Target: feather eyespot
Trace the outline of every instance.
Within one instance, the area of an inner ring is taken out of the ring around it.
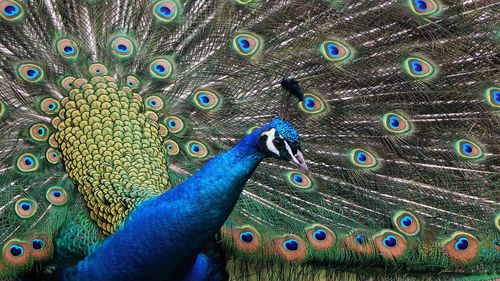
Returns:
[[[140,81],[134,76],[128,76],[126,80],[126,85],[129,87],[133,89],[135,89],[140,85]]]
[[[13,239],[9,241],[4,245],[3,250],[3,257],[5,261],[12,265],[16,266],[25,264],[29,259],[29,255],[26,249],[28,249],[28,245],[25,243],[21,241]]]
[[[46,197],[46,199],[51,203],[55,205],[63,205],[67,203],[68,199],[68,197],[66,191],[61,187],[52,187],[47,190]]]
[[[246,231],[248,232],[244,232],[239,235],[240,240],[245,243],[251,243],[253,241],[254,237],[253,233]]]
[[[103,76],[108,74],[108,70],[107,69],[104,65],[100,64],[92,64],[89,68],[89,73],[90,71],[91,75],[98,76]]]
[[[307,251],[307,247],[303,240],[293,235],[288,236],[279,238],[273,240],[274,247],[276,252],[283,260],[295,262],[293,261],[299,261],[305,258]]]
[[[248,225],[243,225],[232,230],[232,236],[234,240],[236,248],[241,251],[248,253],[255,251],[260,245],[261,240],[260,235],[257,230],[252,227]]]
[[[75,83],[76,78],[72,77],[65,77],[61,82],[61,86],[65,89],[69,91],[70,90],[76,87]]]
[[[326,40],[328,41],[325,41],[321,44],[320,49],[321,53],[327,60],[335,62],[340,62],[344,61],[350,57],[352,52],[348,46],[340,42],[331,40]]]
[[[45,246],[45,242],[43,240],[39,239],[33,239],[32,242],[32,248],[37,251],[43,250],[43,249]]]
[[[411,128],[409,121],[407,119],[400,115],[395,113],[388,113],[383,116],[382,121],[383,124],[385,129],[392,133],[399,134],[403,134],[408,132]]]
[[[295,239],[289,239],[283,242],[283,248],[288,251],[297,251],[299,248],[299,242]]]
[[[32,154],[28,153],[25,153],[18,157],[17,162],[17,168],[22,172],[31,172],[36,171],[39,167],[38,159]]]
[[[203,110],[210,110],[215,108],[219,106],[220,100],[218,95],[214,92],[206,90],[200,90],[195,93],[193,99],[194,104],[199,108]]]
[[[172,74],[174,70],[174,66],[173,62],[169,59],[165,58],[161,58],[155,60],[150,63],[149,70],[150,75],[154,78],[163,79],[169,78]]]
[[[413,223],[413,218],[411,216],[405,215],[404,217],[400,218],[399,225],[404,228],[410,227]]]
[[[39,82],[43,79],[44,75],[44,73],[41,67],[35,64],[30,63],[26,63],[18,66],[17,71],[19,76],[24,80],[28,82]]]
[[[171,22],[175,20],[178,16],[180,13],[180,7],[177,1],[160,1],[154,5],[153,8],[153,13],[156,19],[162,22]]]
[[[113,54],[119,58],[127,58],[131,56],[134,53],[135,47],[133,43],[130,39],[123,37],[117,37],[119,38],[115,38],[111,43],[111,46]]]
[[[16,244],[12,245],[9,248],[11,255],[16,257],[21,256],[24,254],[24,248]]]
[[[46,98],[42,100],[40,104],[41,109],[44,113],[49,114],[49,115],[58,113],[61,108],[60,102],[53,98]]]
[[[79,53],[79,50],[77,45],[74,41],[67,39],[62,39],[57,42],[57,49],[60,55],[65,58],[72,59],[77,58]]]
[[[350,159],[353,164],[359,167],[364,168],[373,168],[377,166],[378,162],[375,156],[371,153],[366,150],[357,148],[351,151],[350,155]]]
[[[455,249],[458,251],[465,251],[469,246],[469,242],[468,238],[464,237],[460,237],[454,245]]]
[[[306,175],[302,173],[298,172],[290,172],[285,174],[285,177],[290,185],[301,189],[310,189],[313,185],[312,180]]]
[[[300,109],[304,112],[315,115],[323,113],[327,111],[326,103],[318,96],[310,93],[306,93],[304,96],[304,100],[302,102],[298,103]]]
[[[0,11],[1,11],[0,15],[5,19],[9,21],[13,21],[19,19],[23,16],[24,13],[23,8],[17,1],[3,1],[1,2],[0,3]]]
[[[327,250],[335,244],[336,239],[335,234],[331,230],[324,226],[316,224],[306,229],[306,233],[309,241],[312,246],[318,250]]]
[[[166,125],[169,131],[173,133],[177,133],[183,130],[184,128],[184,122],[179,117],[175,116],[169,116],[165,118],[164,122]]]
[[[33,235],[30,240],[31,242],[30,253],[32,257],[39,260],[43,260],[51,257],[51,256],[53,252],[53,245],[51,240],[48,236],[44,235]]]
[[[27,198],[23,198],[18,200],[15,204],[15,210],[17,215],[22,218],[29,218],[33,216],[36,212],[37,208],[37,205],[35,201]]]
[[[369,240],[368,236],[364,233],[358,233],[354,238],[354,242],[359,245],[363,245],[367,244]]]
[[[202,143],[198,141],[191,141],[187,143],[186,148],[187,153],[191,156],[199,158],[203,158],[207,156],[208,154],[208,150],[206,146]]]
[[[256,35],[249,33],[242,33],[235,36],[232,41],[232,45],[234,50],[239,54],[245,56],[250,56],[254,55],[261,49],[262,45],[262,39],[261,39]]]
[[[177,155],[179,152],[179,147],[177,143],[175,141],[171,140],[167,140],[165,143],[165,144],[167,151],[168,154],[174,156],[172,155]]]
[[[406,248],[406,242],[404,238],[400,235],[391,231],[387,231],[383,233],[374,237],[374,242],[377,247],[379,251],[383,256],[391,258],[395,258],[401,256],[404,252]]]
[[[44,240],[37,238],[35,238],[31,240],[31,242],[32,256],[39,259],[44,258],[47,256],[48,252],[46,248],[46,244]]]
[[[433,0],[408,0],[409,4],[411,8],[412,12],[420,16],[426,16],[434,14],[439,11],[440,6],[438,2]]]
[[[43,124],[35,124],[31,126],[29,130],[30,136],[33,140],[38,141],[43,141],[47,140],[50,134],[49,130],[47,125]]]
[[[483,153],[481,147],[477,144],[469,140],[463,139],[456,141],[455,145],[455,149],[458,155],[465,158],[472,159],[478,159],[482,157]]]
[[[371,237],[369,233],[368,232],[359,230],[354,232],[350,235],[346,237],[343,238],[342,241],[343,246],[358,253],[367,254],[372,254],[375,250],[371,241]]]
[[[500,107],[500,88],[494,87],[490,87],[492,88],[488,88],[485,93],[486,97],[486,99],[491,106],[498,108]]]
[[[410,57],[404,61],[404,68],[407,73],[411,76],[417,78],[422,78],[429,77],[430,75],[434,74],[435,70],[435,68],[431,62],[422,58],[412,57]]]
[[[57,150],[53,148],[49,148],[46,152],[46,158],[49,163],[54,164],[55,164],[59,163],[60,159],[60,154]]]
[[[420,223],[416,216],[408,212],[404,211],[396,212],[393,216],[393,225],[401,232],[406,235],[411,236],[417,235],[420,231]]]
[[[163,109],[164,104],[162,99],[158,96],[148,96],[150,97],[146,98],[145,103],[146,108],[151,110],[158,111],[162,109]]]
[[[393,235],[388,235],[387,237],[383,239],[383,243],[385,247],[391,248],[396,246],[397,244],[397,238]]]
[[[470,261],[478,255],[479,251],[479,243],[477,239],[473,236],[467,233],[463,232],[455,232],[451,237],[451,238],[444,242],[444,250],[449,257],[455,261],[463,263]]]
[[[319,229],[315,231],[312,236],[313,236],[313,238],[317,241],[322,241],[326,239],[327,235],[326,236],[326,231],[322,229]]]

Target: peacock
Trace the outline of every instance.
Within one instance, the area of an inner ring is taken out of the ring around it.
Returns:
[[[493,280],[500,277],[500,144],[499,28],[500,2],[492,0],[135,0],[0,0],[0,280],[210,280]]]

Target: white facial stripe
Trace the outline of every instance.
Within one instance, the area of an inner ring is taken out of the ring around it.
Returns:
[[[293,154],[292,150],[288,143],[285,141],[284,144],[285,142],[285,147],[288,152],[292,157],[293,158],[295,158]]]
[[[285,140],[285,145],[286,149],[291,157],[293,159],[290,161],[294,162],[299,163],[299,161],[293,153],[291,148],[287,142]]]
[[[275,128],[272,128],[271,130],[263,132],[260,136],[265,135],[267,136],[266,145],[267,149],[272,152],[279,156],[279,152],[276,148],[273,143],[273,139],[275,138]]]

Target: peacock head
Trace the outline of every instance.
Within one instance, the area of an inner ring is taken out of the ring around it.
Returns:
[[[290,122],[279,119],[279,117],[275,117],[273,121],[266,126],[260,133],[259,136],[258,147],[259,151],[269,157],[274,157],[288,161],[292,164],[306,173],[308,173],[308,169],[302,154],[299,135],[297,131]]]

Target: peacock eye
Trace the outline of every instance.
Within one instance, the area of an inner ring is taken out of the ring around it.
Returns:
[[[318,241],[322,241],[326,239],[327,237],[327,233],[323,229],[319,229],[317,230],[313,233],[314,239]]]
[[[276,148],[279,149],[284,148],[285,144],[284,145],[284,141],[283,139],[275,138],[274,140],[273,138],[273,143]]]
[[[39,239],[33,239],[32,241],[32,245],[33,249],[37,250],[41,250],[45,246],[43,241]]]
[[[366,234],[363,233],[359,233],[359,235],[358,233],[354,239],[357,244],[360,245],[366,244],[368,242],[368,238]]]
[[[246,231],[248,232],[244,232],[240,234],[240,238],[241,240],[242,241],[246,243],[251,243],[253,241],[254,237],[253,233]]]
[[[11,255],[16,257],[19,256],[23,255],[24,251],[24,249],[22,247],[15,244],[10,246],[10,251]]]
[[[397,242],[397,241],[396,237],[392,235],[388,235],[383,241],[383,243],[386,247],[391,248],[395,246],[396,246]]]
[[[457,242],[455,244],[455,249],[457,249],[459,251],[465,251],[469,246],[469,240],[467,238],[461,237],[463,238],[459,238]]]
[[[299,244],[297,240],[293,239],[287,239],[283,244],[284,248],[289,251],[295,251],[299,249]]]

